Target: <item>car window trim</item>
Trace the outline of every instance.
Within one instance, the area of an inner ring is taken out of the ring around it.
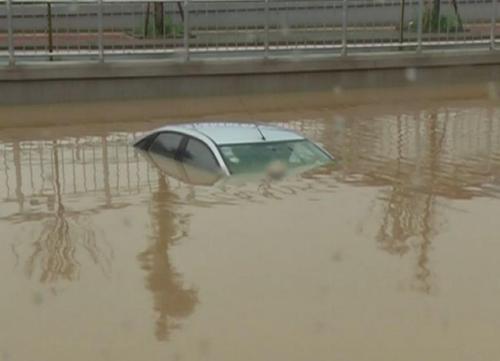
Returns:
[[[134,147],[140,149],[140,150],[148,152],[153,143],[156,139],[158,135],[158,133],[152,133],[145,136],[138,141],[134,144]]]
[[[306,138],[301,139],[284,140],[276,141],[268,141],[254,142],[238,143],[234,143],[216,144],[218,150],[220,154],[224,157],[221,147],[231,146],[255,145],[269,145],[285,143],[309,142],[311,144],[329,158],[329,159],[334,160],[334,157],[321,147],[314,142]]]

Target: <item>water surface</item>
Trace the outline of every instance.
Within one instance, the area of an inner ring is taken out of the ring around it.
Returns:
[[[489,100],[363,105],[288,112],[213,115],[218,119],[256,119],[299,130],[326,147],[339,161],[332,167],[277,181],[260,181],[216,187],[192,186],[165,176],[131,148],[129,142],[157,123],[132,123],[100,125],[6,129],[0,133],[0,249],[0,361],[31,360],[351,360],[491,360],[500,358],[498,339],[500,328],[499,236],[500,192],[500,109]]]

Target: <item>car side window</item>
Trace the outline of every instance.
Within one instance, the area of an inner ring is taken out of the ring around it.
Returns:
[[[175,156],[183,139],[183,135],[176,133],[160,133],[153,142],[149,150],[154,153],[171,158],[175,158]]]
[[[202,142],[198,140],[193,138],[189,138],[183,156],[183,162],[188,165],[204,169],[210,171],[215,172],[220,169],[219,165],[215,157],[212,152],[207,145]]]

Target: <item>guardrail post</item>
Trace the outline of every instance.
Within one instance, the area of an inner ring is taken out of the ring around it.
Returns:
[[[265,0],[265,20],[264,39],[264,55],[266,59],[268,58],[269,54],[269,0]]]
[[[51,3],[47,1],[47,16],[48,46],[48,50],[49,54],[53,54],[53,37],[52,16],[52,10]],[[52,61],[53,59],[52,55],[50,55],[48,60]]]
[[[8,41],[8,42],[9,65],[15,65],[15,53],[14,46],[13,31],[12,10],[12,0],[6,0],[7,21]]]
[[[491,50],[495,50],[496,35],[496,31],[497,11],[497,6],[498,0],[492,0],[492,14],[490,34],[490,48]]]
[[[405,4],[406,6],[405,0],[401,0],[401,5],[400,3],[401,8],[400,15],[400,43],[403,44],[404,42],[404,33],[405,15]]]
[[[348,12],[348,7],[347,0],[343,0],[342,9],[342,50],[341,54],[344,56],[348,55],[347,54],[348,49],[347,40],[347,32]]]
[[[103,0],[98,0],[98,56],[99,62],[104,62],[104,54],[103,33]]]
[[[419,0],[418,5],[418,10],[417,31],[417,53],[421,53],[422,51],[422,43],[423,23],[423,15],[424,11],[423,6],[423,0]]]
[[[185,61],[189,61],[190,56],[189,51],[189,4],[188,0],[184,0],[183,15],[184,13],[183,20],[184,25],[183,34],[183,39],[184,53]]]

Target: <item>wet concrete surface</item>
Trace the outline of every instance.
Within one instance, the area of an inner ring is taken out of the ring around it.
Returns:
[[[222,187],[191,186],[163,175],[128,145],[145,130],[158,126],[159,121],[63,126],[44,126],[3,129],[0,135],[0,331],[0,360],[247,360],[491,360],[499,358],[500,297],[500,243],[498,219],[500,208],[500,113],[496,93],[487,98],[366,103],[338,105],[302,109],[213,114],[203,119],[260,120],[299,130],[326,147],[338,160],[333,166],[278,181],[243,182]],[[42,108],[31,116],[45,116]]]

